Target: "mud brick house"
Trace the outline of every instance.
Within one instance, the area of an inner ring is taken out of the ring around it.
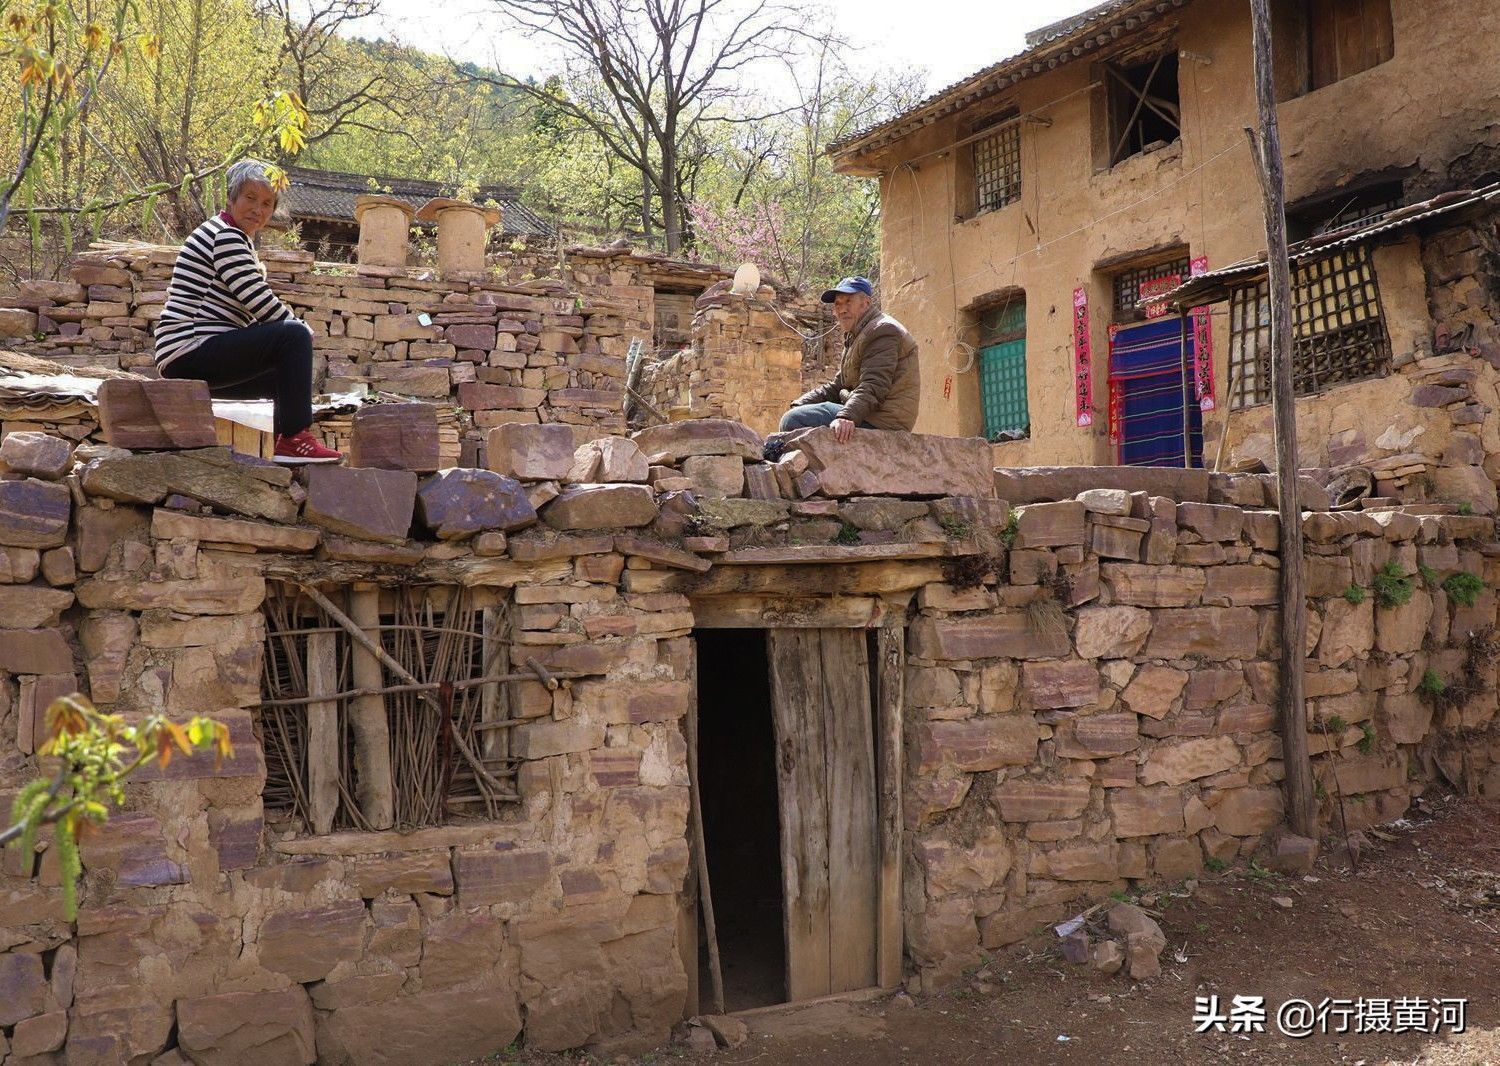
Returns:
[[[1132,489],[1097,489],[1097,471],[995,472],[984,440],[860,431],[846,447],[818,429],[769,464],[756,433],[731,421],[693,420],[579,442],[566,423],[510,423],[487,430],[487,468],[317,468],[300,475],[217,448],[154,448],[195,424],[187,384],[128,380],[101,393],[105,426],[129,425],[131,450],[13,432],[0,447],[0,803],[32,775],[47,701],[75,688],[116,712],[213,713],[233,730],[234,761],[180,758],[142,773],[108,826],[84,840],[80,914],[64,921],[53,854],[25,868],[9,850],[0,865],[0,1057],[64,1056],[68,1062],[412,1063],[474,1059],[510,1044],[616,1052],[656,1045],[683,1016],[713,1009],[707,943],[713,929],[731,1009],[872,987],[942,988],[980,958],[1119,889],[1194,876],[1209,862],[1252,856],[1293,870],[1306,853],[1282,837],[1281,740],[1276,709],[1278,524],[1261,475],[1139,469]],[[1307,498],[1310,737],[1326,825],[1340,802],[1352,829],[1397,817],[1431,784],[1500,793],[1500,742],[1493,731],[1497,559],[1493,520],[1431,505],[1328,512]]]
[[[1158,297],[1189,277],[1263,256],[1262,202],[1244,129],[1255,124],[1249,8],[1239,0],[1111,0],[1029,36],[1027,49],[935,94],[908,112],[830,148],[840,171],[881,177],[883,295],[887,307],[913,330],[924,349],[922,431],[991,437],[999,465],[1090,464],[1205,465],[1226,464],[1269,458],[1266,372],[1257,347],[1265,313],[1253,269],[1179,310]],[[1284,0],[1273,5],[1277,85],[1292,238],[1302,241],[1296,278],[1298,414],[1309,466],[1409,458],[1388,469],[1443,465],[1447,431],[1413,363],[1432,353],[1481,350],[1493,358],[1500,334],[1492,315],[1496,221],[1492,184],[1500,173],[1500,141],[1492,117],[1500,103],[1500,9],[1479,0]],[[1460,424],[1494,436],[1490,415]],[[1476,393],[1486,410],[1496,405],[1487,385]],[[1488,456],[1456,459],[1470,468]]]

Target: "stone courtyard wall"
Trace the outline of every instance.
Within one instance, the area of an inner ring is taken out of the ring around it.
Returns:
[[[681,718],[694,710],[692,629],[720,625],[906,626],[904,907],[908,977],[921,987],[941,987],[979,957],[1122,887],[1194,876],[1205,864],[1283,855],[1276,675],[1277,515],[1260,507],[1203,501],[1247,497],[1259,478],[1136,472],[1136,490],[1080,491],[1067,472],[1029,484],[1024,507],[1003,503],[985,442],[861,431],[843,448],[819,429],[767,464],[757,434],[729,422],[691,421],[582,444],[562,425],[500,425],[486,443],[491,472],[330,469],[299,476],[212,450],[123,453],[9,438],[0,459],[0,804],[32,775],[45,703],[75,686],[114,711],[211,712],[232,727],[237,756],[217,772],[208,759],[178,759],[132,784],[125,809],[86,841],[79,920],[63,921],[55,857],[27,870],[7,851],[0,882],[0,1056],[63,1053],[70,1062],[144,1061],[171,1049],[189,1061],[408,1062],[477,1058],[519,1039],[536,1048],[638,1049],[664,1040],[688,995],[676,925],[687,868],[688,770]],[[532,658],[566,684],[518,683],[510,701],[516,798],[495,820],[465,819],[417,830],[314,835],[266,809],[261,699],[267,585],[282,580],[335,592],[352,584],[464,586],[500,598],[512,662]],[[1500,793],[1500,741],[1494,732],[1494,521],[1431,508],[1308,513],[1308,694],[1324,826],[1341,797],[1352,829],[1396,817],[1434,782]],[[1381,607],[1376,574],[1389,563],[1409,579],[1407,603]],[[1459,572],[1484,580],[1470,607],[1443,588]]]

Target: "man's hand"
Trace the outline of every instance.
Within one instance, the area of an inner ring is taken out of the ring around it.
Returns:
[[[837,443],[846,444],[851,440],[856,427],[854,422],[846,418],[835,418],[831,424]]]

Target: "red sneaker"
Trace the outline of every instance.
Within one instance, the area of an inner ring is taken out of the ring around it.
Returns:
[[[323,445],[307,428],[298,433],[287,436],[279,436],[275,439],[273,457],[274,462],[290,465],[305,464],[335,463],[344,459],[342,454]]]

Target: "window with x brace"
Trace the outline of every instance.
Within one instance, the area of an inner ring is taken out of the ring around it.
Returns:
[[[1129,157],[1180,140],[1182,120],[1181,116],[1177,53],[1174,49],[1144,62],[1105,66],[1106,90],[1108,94],[1110,122],[1110,166],[1114,165]]]

